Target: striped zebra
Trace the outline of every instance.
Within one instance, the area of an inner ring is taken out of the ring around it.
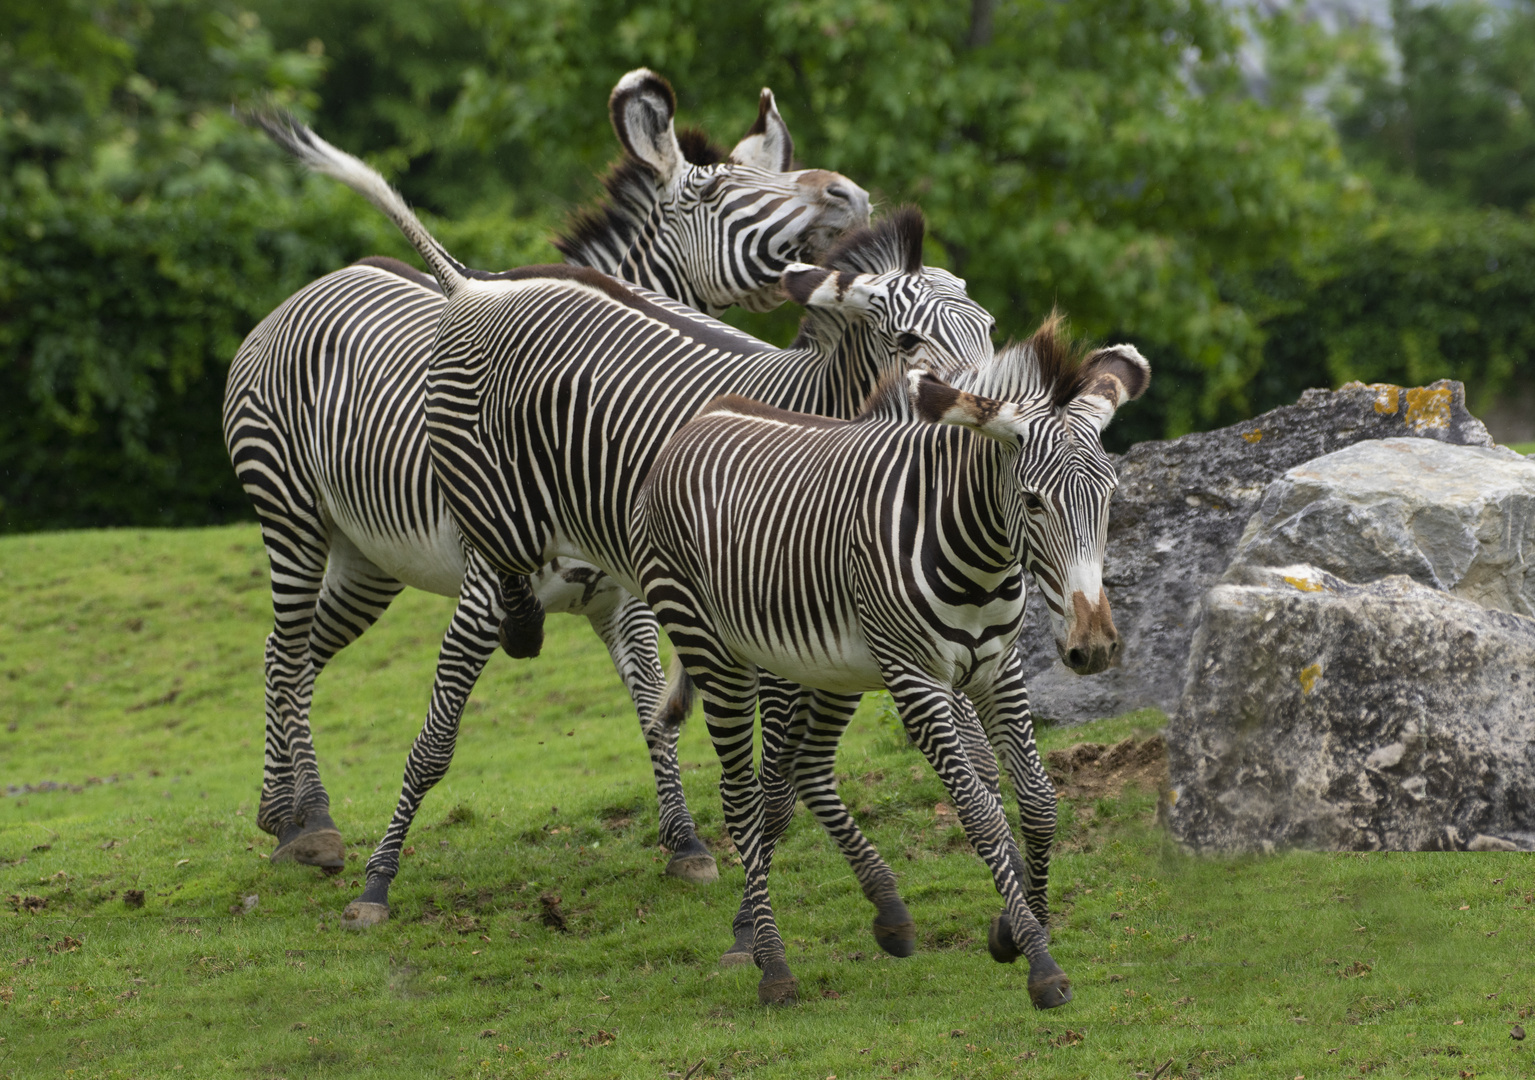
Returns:
[[[1028,990],[1036,1008],[1051,1008],[1071,1000],[1070,981],[1048,953],[1046,885],[1056,815],[1054,790],[1038,759],[1017,640],[1021,628],[1027,568],[1045,595],[1061,657],[1082,675],[1107,668],[1119,645],[1101,580],[1109,500],[1117,479],[1099,436],[1120,405],[1145,391],[1151,371],[1136,349],[1121,344],[1075,361],[1052,318],[1031,340],[944,382],[914,369],[907,387],[894,378],[865,415],[851,422],[789,412],[735,395],[723,398],[672,437],[637,493],[631,527],[632,556],[644,591],[700,696],[721,763],[726,822],[743,861],[755,917],[752,957],[763,970],[758,996],[764,1003],[794,999],[796,990],[769,902],[763,853],[764,797],[751,764],[755,701],[759,668],[817,691],[810,715],[780,756],[780,769],[814,810],[835,793],[832,763],[836,742],[864,690],[889,689],[911,738],[939,773],[973,847],[989,867],[1006,907],[989,928],[989,950],[998,961],[1029,960]],[[1027,859],[1020,854],[996,796],[978,781],[960,737],[950,703],[958,691],[970,697],[1018,792]],[[910,919],[890,869],[861,835],[837,835],[876,911],[876,941]],[[836,291],[836,276],[828,273],[816,293]]]
[[[992,317],[965,295],[963,282],[944,270],[922,266],[923,220],[914,208],[895,213],[874,228],[845,237],[823,260],[827,269],[801,265],[784,271],[784,292],[809,307],[794,347],[780,350],[699,318],[685,318],[601,274],[564,267],[531,267],[495,275],[473,274],[446,253],[376,173],[300,129],[278,128],[273,135],[304,163],[361,191],[398,225],[428,263],[447,295],[427,379],[426,417],[436,481],[467,543],[500,575],[528,574],[553,557],[591,561],[631,595],[638,591],[628,552],[629,512],[634,492],[667,437],[717,396],[736,391],[790,409],[852,418],[883,376],[917,365],[943,371],[990,358]],[[798,689],[778,682],[776,704],[768,700],[774,681],[763,678],[765,764],[777,757],[767,745],[769,730],[787,731],[800,698]],[[774,810],[786,820],[794,803],[786,787]],[[663,709],[661,727],[673,727],[678,714]],[[379,881],[370,862],[368,899]],[[819,288],[829,272],[834,285]]]
[[[316,762],[307,718],[315,679],[330,658],[364,632],[406,585],[460,598],[443,643],[424,730],[412,750],[396,812],[368,871],[393,878],[402,841],[423,796],[449,767],[463,705],[498,639],[514,655],[537,654],[543,610],[584,613],[605,642],[642,718],[653,714],[664,686],[653,616],[593,568],[567,559],[539,569],[533,579],[498,576],[463,545],[430,469],[422,406],[431,341],[445,301],[435,280],[391,259],[369,259],[319,280],[293,296],[251,333],[232,364],[226,391],[225,434],[235,468],[257,511],[271,564],[275,625],[266,647],[266,765],[258,823],[279,838],[273,857],[339,868],[345,855]],[[728,156],[696,133],[673,131],[675,98],[665,81],[642,68],[620,79],[610,101],[610,118],[627,153],[606,178],[607,202],[599,211],[579,215],[557,245],[571,261],[593,265],[715,310],[736,301],[761,310],[782,299],[777,278],[790,260],[821,252],[844,230],[867,222],[869,197],[846,177],[819,170],[788,172],[793,142],[768,90],[761,93],[757,122]],[[645,730],[661,805],[661,840],[676,852],[668,870],[696,880],[715,877],[714,861],[696,834],[682,794],[674,730],[652,726]],[[382,920],[388,907],[373,902],[351,910],[353,925]],[[681,319],[702,316],[657,294],[650,299]]]

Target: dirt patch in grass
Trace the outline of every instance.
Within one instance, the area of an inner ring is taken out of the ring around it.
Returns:
[[[1162,735],[1156,734],[1142,741],[1128,737],[1112,745],[1089,742],[1078,743],[1065,749],[1050,751],[1046,756],[1050,776],[1061,798],[1073,800],[1117,799],[1126,788],[1158,790],[1167,783],[1166,745]]]

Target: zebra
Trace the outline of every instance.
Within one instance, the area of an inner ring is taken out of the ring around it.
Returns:
[[[488,276],[469,271],[443,249],[378,175],[303,129],[277,126],[273,136],[307,166],[356,188],[393,220],[422,255],[449,299],[439,322],[427,384],[426,412],[434,475],[465,541],[500,576],[527,574],[554,557],[592,562],[630,595],[638,591],[628,554],[628,519],[633,493],[666,438],[720,393],[740,392],[786,408],[851,418],[884,376],[917,365],[941,370],[975,363],[992,355],[993,318],[965,294],[963,280],[922,263],[924,224],[920,211],[907,207],[844,239],[816,266],[800,265],[785,271],[781,283],[789,298],[809,305],[799,336],[788,350],[749,340],[703,318],[684,318],[602,274],[565,267],[531,267]],[[382,864],[370,863],[367,899],[388,890]],[[798,709],[796,692],[780,685],[779,714]],[[680,715],[666,707],[654,722],[671,728]],[[773,761],[764,720],[764,764]],[[835,287],[806,288],[830,274]],[[792,794],[774,810],[792,813]]]
[[[466,698],[498,641],[516,656],[537,653],[543,609],[584,613],[604,640],[642,718],[652,714],[665,684],[649,610],[583,565],[566,559],[527,578],[501,579],[463,545],[430,470],[422,412],[426,367],[443,297],[436,281],[394,260],[373,258],[320,279],[289,299],[252,332],[231,365],[224,411],[225,439],[237,472],[259,516],[271,565],[275,626],[266,646],[266,764],[258,824],[279,838],[272,857],[340,868],[345,852],[316,763],[307,717],[314,681],[329,659],[372,625],[406,584],[460,599],[440,652],[425,730],[416,742],[389,831],[368,866],[392,878],[405,833],[425,793],[447,769]],[[836,236],[868,219],[868,194],[845,177],[821,170],[789,172],[794,146],[769,89],[761,91],[757,121],[728,156],[696,132],[674,131],[675,96],[664,78],[641,68],[618,81],[609,111],[626,156],[606,176],[607,205],[577,217],[556,245],[572,262],[592,264],[715,310],[737,300],[760,311],[781,299],[776,277],[792,259],[823,252]],[[683,801],[674,730],[645,729],[661,808],[661,840],[676,852],[667,870],[690,880],[708,880],[717,874]],[[387,904],[370,901],[349,909],[348,925],[367,925],[387,917]],[[682,318],[698,314],[655,294],[650,300]]]
[[[726,822],[743,861],[755,909],[753,957],[763,971],[758,998],[765,1003],[794,999],[796,989],[767,895],[767,872],[758,841],[764,825],[763,795],[750,761],[759,668],[817,691],[811,717],[780,759],[780,769],[813,808],[835,789],[831,766],[836,742],[863,690],[889,689],[909,734],[942,779],[973,847],[989,867],[1006,907],[991,923],[987,942],[995,960],[1028,957],[1030,999],[1042,1010],[1071,1000],[1070,981],[1048,952],[1046,886],[1055,819],[1055,793],[1036,750],[1020,654],[1013,647],[1021,629],[1027,568],[1045,595],[1060,655],[1080,674],[1102,671],[1120,648],[1102,581],[1109,499],[1118,479],[1099,437],[1118,408],[1149,384],[1150,366],[1132,345],[1102,349],[1077,362],[1051,318],[1027,343],[1002,349],[993,360],[942,381],[919,369],[887,385],[862,417],[847,421],[790,412],[734,395],[721,398],[672,437],[643,482],[632,505],[631,550],[641,587],[675,649],[684,678],[696,685],[721,763]],[[961,691],[972,700],[1017,789],[1029,857],[1021,856],[996,797],[976,779],[952,716],[951,696]],[[877,905],[875,932],[908,917],[888,865],[865,843],[843,843],[867,896]],[[840,287],[830,272],[816,292]],[[905,401],[916,423],[901,419]]]

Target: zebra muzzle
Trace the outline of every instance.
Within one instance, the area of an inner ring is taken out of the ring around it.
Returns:
[[[1090,602],[1082,591],[1072,593],[1072,617],[1068,625],[1067,639],[1060,648],[1061,660],[1078,675],[1089,675],[1101,672],[1119,660],[1120,644],[1107,595],[1100,587],[1096,604]]]

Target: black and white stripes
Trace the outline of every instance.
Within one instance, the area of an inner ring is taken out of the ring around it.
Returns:
[[[656,656],[656,626],[648,610],[589,567],[570,561],[536,570],[531,594],[525,578],[498,575],[464,546],[431,470],[422,411],[426,366],[445,299],[436,281],[393,260],[372,259],[323,278],[295,295],[254,330],[231,365],[224,426],[232,460],[261,520],[273,571],[274,630],[267,647],[267,759],[259,821],[280,839],[275,855],[336,867],[344,855],[316,762],[307,720],[313,680],[330,657],[365,631],[406,584],[461,599],[444,642],[426,724],[413,747],[397,812],[368,872],[388,887],[402,840],[421,799],[450,762],[460,711],[486,660],[506,633],[507,612],[570,611],[587,615],[611,652],[642,719],[654,713],[664,681]],[[867,195],[845,178],[824,171],[782,172],[788,135],[767,91],[761,97],[758,122],[730,155],[708,148],[697,134],[672,135],[672,90],[658,77],[642,69],[620,80],[611,111],[617,132],[633,152],[608,177],[609,204],[575,222],[563,247],[572,259],[599,260],[700,303],[767,302],[785,263],[824,251],[833,236],[867,218]],[[283,116],[264,116],[259,121],[301,160],[360,189],[407,228],[437,274],[452,285],[474,275],[433,242],[378,174]],[[709,876],[714,863],[694,834],[676,771],[675,732],[652,726],[645,732],[656,773],[663,841],[679,852],[678,865],[685,876]],[[354,914],[376,921],[387,911],[378,888]],[[650,300],[682,320],[700,315],[659,295]],[[750,250],[718,251],[727,242]]]
[[[1119,404],[1144,390],[1150,369],[1132,346],[1117,346],[1074,364],[1051,323],[1030,341],[941,381],[914,369],[908,387],[893,379],[859,420],[851,423],[790,413],[739,397],[727,397],[676,433],[651,469],[634,505],[631,546],[641,585],[700,695],[722,766],[726,821],[746,868],[753,920],[753,957],[764,972],[758,993],[765,1002],[794,996],[794,985],[766,891],[771,844],[762,791],[751,765],[753,706],[759,669],[822,692],[819,714],[780,751],[779,768],[832,829],[876,909],[875,938],[890,952],[909,954],[910,922],[889,868],[829,803],[830,761],[850,707],[834,701],[880,686],[891,691],[908,732],[947,786],[971,843],[989,866],[1006,907],[991,929],[992,954],[1001,960],[1029,956],[1031,998],[1042,1008],[1069,1001],[1069,983],[1047,952],[1045,889],[1055,818],[1054,794],[1036,752],[1016,641],[1024,611],[1025,569],[1073,589],[1068,603],[1053,603],[1061,651],[1079,671],[1101,666],[1118,646],[1100,586],[1108,500],[1117,481],[1098,435]],[[1018,792],[1028,860],[1017,848],[997,800],[970,764],[952,704],[959,691],[970,697]]]

